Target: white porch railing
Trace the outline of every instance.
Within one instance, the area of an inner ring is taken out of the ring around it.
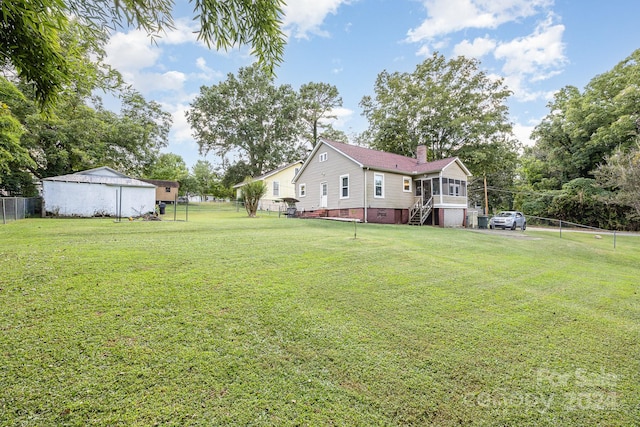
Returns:
[[[433,197],[431,197],[423,203],[423,199],[421,197],[416,199],[416,201],[410,209],[409,224],[414,225],[423,225],[431,212],[433,207]]]

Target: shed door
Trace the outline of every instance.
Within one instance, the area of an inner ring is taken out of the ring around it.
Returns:
[[[322,182],[321,185],[320,208],[326,208],[328,205],[327,197],[328,195],[328,186],[327,182]]]

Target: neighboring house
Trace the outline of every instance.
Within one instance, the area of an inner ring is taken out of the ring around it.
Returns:
[[[297,209],[300,217],[324,216],[356,219],[366,222],[396,224],[429,224],[444,227],[464,226],[466,221],[467,199],[467,183],[472,174],[458,158],[449,158],[430,162],[426,161],[426,146],[419,146],[417,159],[337,142],[321,139],[293,180],[296,187]]]
[[[296,198],[296,192],[292,180],[304,163],[301,161],[296,161],[266,173],[251,180],[254,181],[263,181],[267,188],[267,192],[260,200],[258,209],[263,210],[277,211],[286,209],[286,204],[281,203],[283,198]],[[240,183],[233,186],[236,191],[237,198],[241,199],[241,189],[246,183]]]
[[[156,203],[164,202],[167,203],[175,203],[178,197],[179,185],[177,181],[164,180],[146,179],[140,179],[145,182],[150,183],[156,186]]]
[[[108,167],[98,168],[67,175],[46,178],[42,180],[44,207],[47,213],[63,216],[77,216],[82,217],[105,216],[123,217],[138,216],[155,210],[155,201],[156,189],[155,185],[127,176]]]

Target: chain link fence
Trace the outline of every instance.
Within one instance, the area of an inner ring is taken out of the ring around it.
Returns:
[[[0,197],[0,219],[3,225],[8,222],[26,218],[27,217],[40,216],[42,211],[42,199],[38,197],[24,198],[26,197]]]

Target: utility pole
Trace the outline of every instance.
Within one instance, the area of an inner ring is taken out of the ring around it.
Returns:
[[[484,175],[484,189],[485,207],[485,215],[487,215],[489,214],[488,207],[488,202],[487,187],[486,172]]]

